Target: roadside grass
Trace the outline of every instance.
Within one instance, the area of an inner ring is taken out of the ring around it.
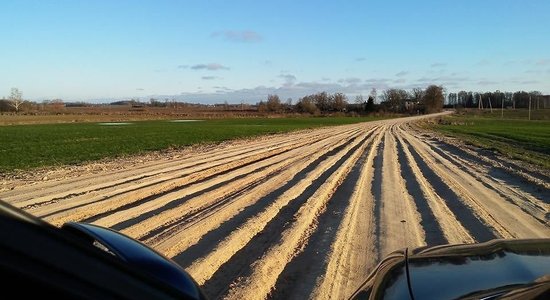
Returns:
[[[109,123],[105,125],[94,123],[53,124],[0,126],[0,172],[8,172],[16,170],[26,170],[39,167],[74,164],[106,158],[137,154],[158,150],[178,148],[194,144],[215,143],[232,139],[251,137],[260,135],[289,132],[296,130],[371,121],[381,119],[373,117],[313,117],[309,118],[259,118],[202,120],[194,122],[176,122],[168,120],[156,121],[139,121],[123,124]]]
[[[491,113],[491,110],[486,108],[483,110],[473,109],[459,109],[455,115],[459,115],[466,116],[474,118],[476,117],[480,118],[493,119],[503,119],[507,120],[510,119],[529,120],[529,113],[528,109],[506,109],[502,110],[499,108],[495,108]],[[531,120],[545,120],[550,121],[550,108],[546,109],[531,109]]]
[[[491,114],[486,113],[480,114],[467,112],[444,117],[438,124],[433,125],[433,128],[445,134],[456,137],[478,146],[494,150],[512,158],[526,161],[550,169],[550,109],[538,110],[536,116],[539,120],[526,120],[525,116],[527,112],[525,110],[515,111],[510,111],[501,119],[500,112]]]

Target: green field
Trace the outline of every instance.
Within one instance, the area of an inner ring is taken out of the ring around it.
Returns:
[[[510,157],[530,162],[541,166],[550,169],[550,109],[534,111],[531,117],[535,116],[538,120],[532,120],[530,121],[526,119],[528,112],[524,110],[510,111],[505,111],[504,118],[501,118],[500,112],[491,114],[487,112],[482,113],[470,112],[463,113],[443,118],[442,122],[434,126],[437,130],[446,134],[460,138],[475,145],[495,150]]]
[[[496,109],[491,110],[487,109],[482,110],[474,109],[464,109],[458,110],[458,115],[468,116],[473,118],[500,119],[510,120],[511,119],[525,120],[529,120],[529,111],[526,109],[506,109],[502,110],[500,108]],[[532,109],[531,112],[531,120],[543,120],[550,121],[550,109]]]
[[[54,124],[5,126],[0,126],[0,172],[6,172],[18,169],[28,169],[47,166],[73,164],[110,157],[117,157],[125,155],[142,153],[150,151],[181,147],[193,144],[208,143],[215,143],[231,139],[248,137],[266,134],[281,133],[302,129],[370,121],[376,118],[354,117],[313,117],[311,118],[286,118],[228,119],[206,120],[195,122],[149,121],[131,122],[125,125],[102,125],[98,123]]]

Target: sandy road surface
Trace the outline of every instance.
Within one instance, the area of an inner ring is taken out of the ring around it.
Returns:
[[[69,221],[85,221],[113,228],[140,240],[166,254],[187,269],[210,297],[233,299],[293,298],[342,299],[352,293],[382,257],[392,251],[404,247],[482,241],[494,238],[550,237],[550,182],[547,175],[531,171],[478,149],[460,146],[417,129],[413,122],[417,117],[334,127],[260,138],[159,159],[141,162],[89,174],[77,173],[62,179],[51,179],[28,185],[15,185],[4,179],[3,186],[14,187],[0,192],[0,198],[56,225]]]

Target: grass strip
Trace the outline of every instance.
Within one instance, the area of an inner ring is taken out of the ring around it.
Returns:
[[[25,170],[40,167],[74,164],[106,158],[138,154],[156,150],[171,149],[197,144],[215,143],[233,139],[244,138],[268,134],[283,133],[296,130],[371,121],[381,118],[367,117],[313,117],[309,118],[269,118],[223,119],[189,121],[177,120],[143,121],[116,123],[82,123],[0,126],[0,172],[7,172],[15,170]]]
[[[459,138],[475,145],[497,151],[509,157],[526,161],[550,169],[550,120],[544,120],[506,119],[493,116],[464,114],[457,114],[442,118],[440,122],[431,127],[447,135]]]

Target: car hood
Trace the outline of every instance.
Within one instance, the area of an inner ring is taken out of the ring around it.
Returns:
[[[354,294],[353,299],[458,299],[464,298],[481,299],[499,299],[503,298],[520,299],[533,299],[547,296],[550,292],[550,239],[524,239],[520,240],[493,240],[485,243],[475,244],[449,245],[396,251],[383,260],[359,290]]]
[[[548,241],[526,240],[496,240],[486,243],[471,245],[445,246],[415,251],[408,256],[408,269],[410,289],[416,299],[454,299],[464,297],[470,297],[478,298],[502,296],[515,290],[522,289],[532,286],[538,286],[550,281],[550,245]]]

